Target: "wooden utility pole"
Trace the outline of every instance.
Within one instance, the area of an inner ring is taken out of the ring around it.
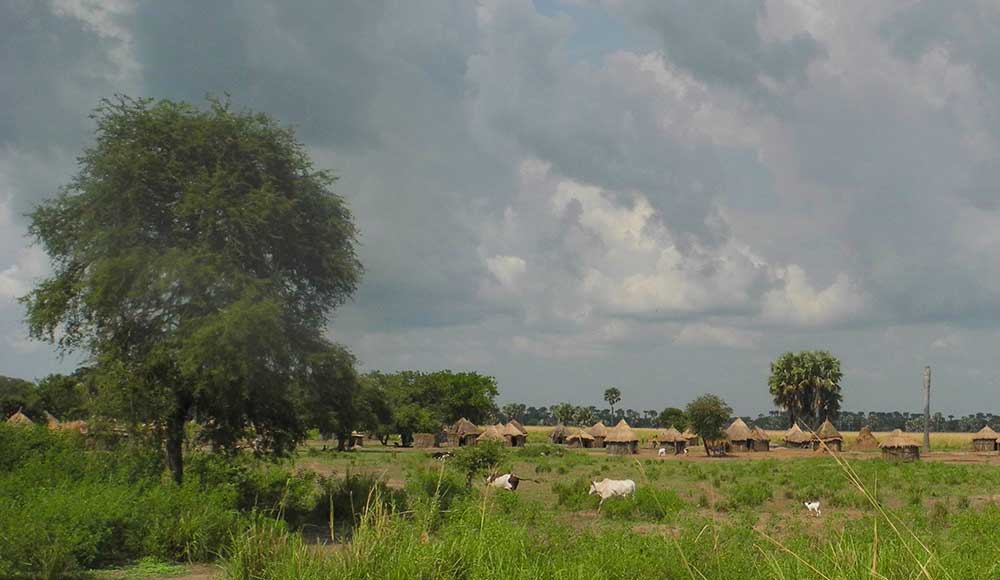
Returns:
[[[926,365],[923,374],[923,380],[925,400],[924,414],[925,418],[924,433],[924,451],[929,453],[930,449],[930,399],[931,377],[931,368]]]

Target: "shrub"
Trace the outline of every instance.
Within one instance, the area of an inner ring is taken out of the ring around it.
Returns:
[[[607,499],[602,508],[602,513],[607,517],[615,519],[641,519],[659,521],[672,520],[676,515],[686,504],[674,491],[670,490],[647,487],[640,487],[633,497],[616,497]]]
[[[575,510],[587,508],[591,507],[596,508],[598,500],[595,496],[587,495],[592,481],[586,477],[580,477],[568,482],[562,481],[556,481],[551,486],[552,491],[557,495],[557,504],[566,508]]]
[[[772,492],[769,487],[760,482],[746,482],[735,485],[731,490],[726,501],[721,503],[722,508],[728,510],[733,510],[745,507],[756,507],[762,505],[772,497]]]

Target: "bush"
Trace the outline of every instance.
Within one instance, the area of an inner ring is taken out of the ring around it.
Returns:
[[[734,510],[746,507],[756,507],[762,505],[772,497],[772,492],[770,488],[763,483],[755,481],[737,484],[731,490],[726,501],[720,503],[718,507],[724,510]]]
[[[615,519],[641,519],[659,521],[672,521],[678,512],[685,507],[685,503],[674,491],[649,487],[640,487],[633,497],[617,497],[606,500],[602,508],[602,513],[607,517]]]
[[[448,465],[456,470],[465,477],[466,487],[471,487],[472,481],[476,476],[481,476],[491,472],[498,471],[508,458],[508,452],[501,442],[486,441],[473,446],[467,446],[458,450]]]
[[[596,508],[598,501],[597,497],[588,495],[589,489],[592,482],[588,477],[580,477],[569,482],[559,481],[554,482],[551,486],[552,491],[557,495],[557,504],[572,510],[588,508]]]

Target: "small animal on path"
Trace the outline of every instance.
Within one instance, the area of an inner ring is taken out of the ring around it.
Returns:
[[[489,484],[498,489],[505,489],[509,491],[515,491],[519,485],[520,479],[512,473],[508,473],[506,474],[500,475],[488,481]]]
[[[658,456],[662,457],[666,456],[667,453],[665,448],[661,447],[658,451]]]
[[[440,461],[445,461],[453,457],[455,455],[450,452],[445,451],[443,452],[436,452],[432,454],[432,457]]]
[[[805,507],[807,508],[810,513],[814,513],[818,518],[821,514],[820,503],[817,499],[817,501],[807,502],[804,503]]]
[[[599,513],[605,500],[611,497],[618,496],[622,497],[629,496],[634,496],[636,489],[636,485],[634,481],[629,479],[623,480],[612,480],[606,478],[599,482],[592,482],[588,494],[593,495],[597,494],[601,497],[598,508]]]
[[[687,448],[685,447],[683,451],[684,455],[688,455],[689,452]]]

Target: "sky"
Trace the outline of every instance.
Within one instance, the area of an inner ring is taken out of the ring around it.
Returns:
[[[366,277],[352,301],[332,314],[328,333],[355,353],[363,369],[475,370],[497,377],[501,402],[599,404],[608,385],[622,390],[622,406],[639,410],[683,405],[700,393],[717,393],[744,415],[772,408],[766,385],[770,361],[787,350],[828,349],[843,361],[844,408],[855,410],[920,410],[922,367],[933,367],[933,408],[949,415],[994,410],[1000,374],[1000,6],[989,1],[903,2],[588,0],[306,0],[294,3],[260,0],[0,0],[0,374],[30,378],[72,369],[79,360],[28,338],[18,298],[49,271],[47,256],[26,237],[27,211],[59,190],[75,172],[75,158],[93,139],[92,108],[114,93],[204,103],[206,95],[230,95],[233,104],[271,114],[295,130],[318,166],[332,170],[355,216]]]

